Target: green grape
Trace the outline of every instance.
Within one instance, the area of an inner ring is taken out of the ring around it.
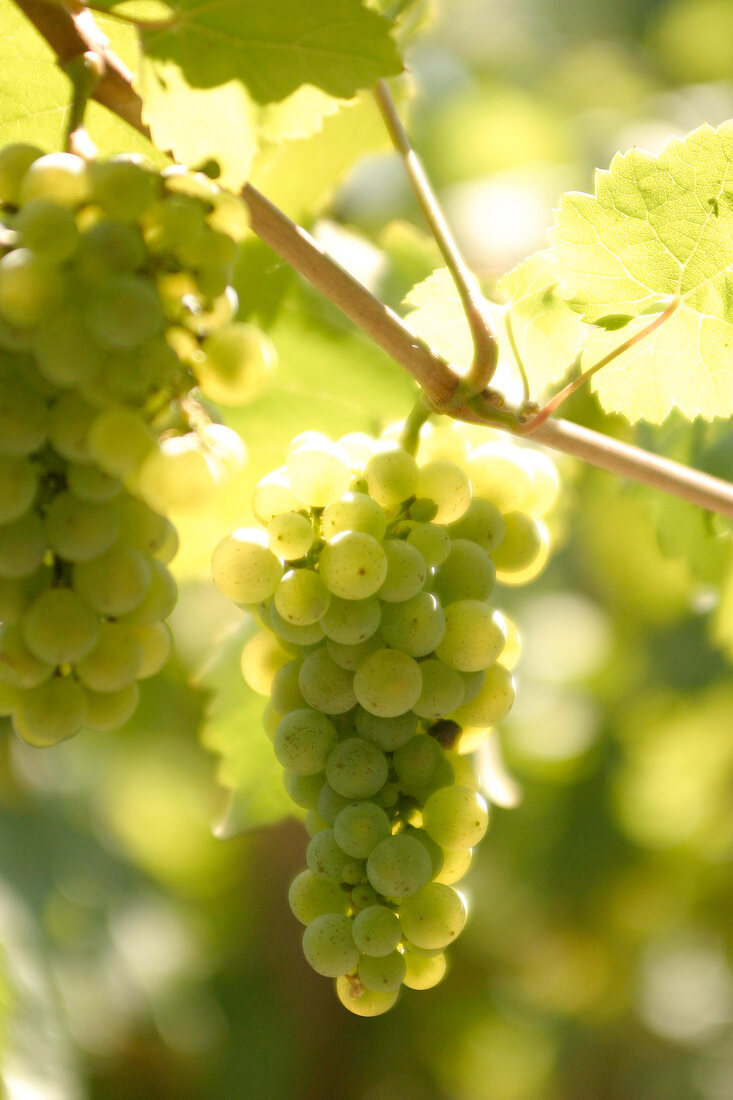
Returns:
[[[202,390],[207,397],[225,406],[240,405],[252,400],[262,389],[275,359],[274,347],[266,335],[253,325],[241,322],[233,322],[207,336],[200,351],[193,355],[192,366]]]
[[[413,711],[423,719],[437,719],[454,711],[463,701],[465,693],[464,683],[461,674],[436,659],[429,659],[421,664],[423,689],[420,696],[413,706]]]
[[[463,468],[468,456],[468,444],[463,432],[465,425],[453,423],[437,425],[427,424],[422,429],[419,446],[420,457],[423,462],[438,460],[448,461]]]
[[[379,791],[388,778],[389,765],[385,756],[373,743],[359,737],[348,737],[336,745],[330,753],[326,766],[326,775],[329,783],[336,792],[350,799],[369,799]]]
[[[396,913],[384,905],[374,904],[361,909],[354,918],[353,931],[354,942],[362,953],[371,957],[381,958],[390,955],[401,941],[401,928]]]
[[[123,477],[136,469],[154,446],[154,437],[142,417],[134,410],[121,405],[111,405],[94,415],[88,431],[88,442],[89,454],[105,473],[113,477]]]
[[[421,956],[407,948],[404,956],[406,967],[403,983],[406,987],[418,990],[425,990],[433,987],[441,981],[446,971],[446,961],[443,953],[427,957]]]
[[[21,143],[11,143],[0,148],[0,202],[16,206],[20,204],[20,193],[23,180],[31,164],[42,155],[42,150],[29,144]]]
[[[437,571],[431,587],[444,606],[462,600],[487,600],[494,587],[496,572],[491,559],[481,547],[470,541],[456,538],[452,542],[448,557]]]
[[[290,661],[290,655],[282,648],[277,639],[269,631],[254,635],[245,645],[241,657],[241,670],[246,683],[253,691],[266,696],[270,696],[274,678],[279,669]]]
[[[119,522],[120,540],[148,555],[155,553],[168,536],[169,522],[161,515],[150,508],[147,504],[125,492],[115,500],[114,506]]]
[[[340,849],[330,828],[324,828],[312,836],[306,852],[306,861],[309,869],[315,875],[343,882],[343,867],[349,862],[349,857]]]
[[[115,274],[131,274],[144,266],[146,259],[146,252],[144,239],[138,227],[104,219],[97,222],[82,231],[79,237],[77,250],[74,259],[74,269],[85,282],[94,286]]]
[[[19,378],[9,375],[0,378],[0,453],[11,456],[22,457],[37,451],[43,444],[46,438],[48,418],[48,404],[42,395],[29,387]]]
[[[353,804],[353,801],[337,793],[327,781],[323,781],[318,793],[316,803],[318,811],[327,826],[333,827],[336,818],[345,807]]]
[[[70,210],[44,198],[35,198],[30,200],[23,206],[14,222],[14,227],[19,236],[21,245],[51,263],[57,263],[69,258],[76,248],[78,234],[75,217]]]
[[[474,790],[461,786],[448,786],[433,792],[426,801],[422,811],[423,815],[423,828],[435,842],[448,851],[459,851],[474,847],[483,837],[487,829],[489,819],[487,806],[483,798]]]
[[[488,554],[492,554],[503,538],[505,530],[504,519],[501,512],[493,502],[474,495],[466,512],[457,520],[449,525],[448,531],[451,539],[462,539],[474,543]]]
[[[21,627],[24,641],[32,653],[42,661],[54,665],[76,661],[84,657],[96,644],[100,630],[98,618],[77,594],[66,588],[48,588],[35,598],[22,618]]]
[[[454,783],[463,786],[475,791],[480,791],[481,781],[470,756],[462,754],[454,749],[445,750],[446,759],[450,764],[454,773]]]
[[[337,443],[347,455],[351,464],[352,472],[360,474],[369,458],[375,451],[376,441],[370,436],[362,432],[352,432],[340,437]]]
[[[33,326],[43,319],[62,297],[63,285],[57,269],[47,261],[25,248],[17,248],[0,258],[0,316],[11,324],[22,328]]]
[[[367,860],[367,875],[370,883],[379,894],[389,898],[406,898],[420,890],[430,881],[432,874],[432,866],[430,857],[424,845],[414,837],[403,834],[398,834],[386,838],[373,848]]]
[[[347,670],[342,668],[333,661],[325,647],[320,647],[309,654],[304,660],[300,670],[299,679],[301,693],[309,705],[328,714],[342,714],[350,710],[357,703],[353,687],[353,675]]]
[[[364,659],[377,650],[383,648],[383,642],[379,636],[374,635],[365,641],[355,645],[344,645],[327,638],[326,647],[330,657],[339,667],[353,672],[357,669]]]
[[[167,567],[157,560],[151,559],[149,563],[151,571],[151,582],[142,601],[129,613],[124,618],[125,624],[136,625],[151,625],[165,619],[173,610],[176,604],[177,596],[177,586]]]
[[[151,573],[150,564],[140,552],[131,547],[118,544],[92,560],[75,563],[72,570],[73,585],[77,592],[98,614],[115,617],[129,613],[142,601],[150,583]]]
[[[359,960],[359,951],[354,943],[351,929],[352,921],[344,915],[333,913],[327,913],[315,918],[305,930],[303,938],[303,950],[307,961],[316,972],[327,977],[337,977],[346,974],[355,968]]]
[[[514,683],[510,672],[502,665],[497,663],[487,669],[481,688],[473,700],[460,706],[455,712],[456,720],[463,725],[482,727],[492,726],[503,720],[509,712],[514,702],[515,696]]]
[[[249,220],[248,211],[244,203],[234,195],[226,191],[217,191],[216,195],[212,197],[213,207],[207,218],[208,224],[217,231],[225,233],[237,242],[241,242],[249,232]]]
[[[335,839],[339,846],[347,855],[360,859],[365,859],[379,842],[391,834],[389,819],[383,809],[371,802],[358,802],[345,806],[336,816],[333,826]]]
[[[326,766],[326,762],[338,739],[338,733],[332,722],[323,714],[313,709],[305,708],[292,711],[283,718],[276,729],[273,741],[275,755],[283,768],[300,775],[310,775],[322,772]]]
[[[470,848],[456,851],[445,851],[443,865],[438,873],[434,875],[434,881],[447,885],[457,882],[464,877],[470,867],[472,859],[472,851]]]
[[[408,826],[404,834],[413,837],[425,847],[431,862],[431,879],[435,879],[440,872],[444,864],[445,854],[438,844],[421,828],[413,826]],[[409,791],[403,792],[409,794]]]
[[[46,747],[67,739],[77,733],[84,723],[86,712],[86,703],[84,691],[78,683],[69,677],[54,677],[24,693],[14,710],[12,719],[14,728],[21,738],[34,747]]]
[[[409,711],[397,717],[381,717],[374,715],[358,706],[355,713],[355,723],[357,731],[361,736],[373,742],[384,752],[392,752],[408,742],[415,735],[417,728],[417,718],[414,712]]]
[[[157,448],[150,451],[143,460],[137,473],[136,482],[137,491],[150,506],[158,512],[177,511],[190,511],[204,506],[210,499],[221,477],[220,469],[195,432],[163,439]]]
[[[406,653],[392,649],[383,649],[376,652],[366,659],[355,673],[353,686],[356,699],[365,710],[381,717],[396,717],[413,707],[422,690],[422,677],[419,665]]]
[[[252,511],[256,518],[263,526],[267,526],[274,516],[286,513],[297,512],[303,508],[302,502],[297,499],[290,487],[286,472],[281,470],[272,472],[259,481],[254,490],[252,500]]]
[[[319,574],[311,569],[299,568],[290,570],[281,577],[274,595],[274,604],[278,612],[286,621],[298,625],[307,626],[318,621],[327,610],[331,599],[331,594],[324,584]]]
[[[27,169],[20,187],[20,200],[23,205],[33,198],[42,197],[60,205],[75,207],[88,200],[89,184],[86,160],[73,154],[63,152],[43,155],[34,160]]]
[[[434,501],[437,507],[435,522],[446,524],[453,522],[467,511],[471,498],[471,484],[465,472],[459,467],[452,463],[441,460],[437,460],[428,463],[420,468],[416,493],[418,497]]]
[[[424,523],[418,522],[411,525],[407,538],[408,544],[415,546],[420,552],[429,568],[441,565],[448,556],[450,548],[450,537],[447,529],[430,522]]]
[[[131,718],[137,707],[139,696],[139,690],[136,683],[131,683],[116,691],[97,692],[90,690],[85,684],[84,691],[86,706],[85,726],[97,732],[107,732],[119,729]]]
[[[382,612],[380,602],[374,597],[358,600],[350,600],[332,596],[329,607],[319,621],[323,631],[328,638],[341,645],[356,645],[365,641],[373,636],[379,626]]]
[[[120,157],[114,157],[104,161],[96,161],[89,165],[90,200],[99,206],[105,214],[125,222],[138,220],[152,204],[156,195],[158,182],[154,174],[132,159]]]
[[[53,671],[52,665],[36,657],[27,647],[18,624],[0,624],[0,682],[12,688],[25,689],[33,688],[47,680]]]
[[[401,903],[399,911],[399,917],[404,936],[419,948],[430,949],[442,949],[452,942],[460,933],[464,926],[467,914],[465,902],[459,893],[452,887],[441,883],[429,882]]]
[[[172,647],[172,637],[170,629],[165,623],[157,622],[145,625],[131,627],[132,632],[140,647],[141,653],[140,664],[136,673],[136,679],[140,680],[149,678],[161,670],[166,663],[170,655]]]
[[[428,568],[424,558],[417,548],[407,542],[396,539],[389,539],[383,543],[383,549],[387,557],[387,574],[377,593],[380,600],[392,603],[406,601],[417,595],[423,587],[427,578]]]
[[[324,638],[324,634],[320,621],[304,626],[293,624],[282,618],[273,603],[269,608],[269,626],[278,637],[287,644],[300,648],[311,647]]]
[[[268,547],[266,536],[259,529],[241,528],[224,538],[215,548],[212,558],[212,573],[214,581],[223,594],[238,603],[253,604],[267,599],[274,594],[282,573],[282,565]]]
[[[9,578],[26,577],[31,574],[41,565],[46,548],[46,537],[43,523],[37,512],[29,511],[13,522],[0,524],[0,575]]]
[[[363,909],[378,903],[378,894],[369,883],[358,883],[350,892],[351,903],[355,911],[359,912]]]
[[[387,576],[388,561],[384,549],[376,539],[366,533],[347,531],[336,535],[332,541],[324,546],[320,560],[320,574],[327,588],[335,595],[348,600],[363,600],[375,594]]]
[[[49,545],[60,557],[73,562],[89,561],[108,550],[117,539],[119,527],[117,515],[112,505],[91,503],[79,499],[67,491],[56,495],[47,509],[45,520],[45,527]]]
[[[321,523],[321,531],[324,539],[330,540],[336,535],[345,531],[360,531],[370,535],[379,542],[384,538],[387,526],[387,517],[382,507],[371,497],[363,493],[355,492],[348,492],[340,499],[329,505],[323,512]]]
[[[503,514],[521,507],[531,490],[531,475],[523,461],[524,452],[512,445],[496,440],[482,444],[473,451],[466,465],[466,469],[472,484],[474,495],[484,498],[494,503]]]
[[[121,482],[105,473],[94,465],[69,464],[66,470],[66,481],[68,489],[78,499],[95,503],[103,503],[113,499],[119,495],[122,489]]]
[[[34,467],[27,458],[0,454],[0,524],[6,524],[21,517],[32,505],[38,489],[38,476]]]
[[[299,674],[303,659],[291,661],[281,667],[276,673],[272,680],[271,695],[272,704],[280,714],[285,715],[295,710],[305,708],[306,704],[299,687]]]
[[[314,875],[310,870],[304,870],[295,877],[290,886],[288,899],[291,910],[298,921],[305,925],[311,924],[317,917],[330,913],[346,916],[348,909],[348,896],[337,881]]]
[[[176,529],[169,519],[164,518],[164,526],[159,540],[155,547],[151,549],[151,553],[154,558],[164,564],[169,564],[175,557],[179,548],[179,539]]]
[[[151,251],[161,253],[172,251],[183,241],[193,242],[202,232],[205,224],[206,205],[197,199],[184,195],[177,194],[168,196],[162,201],[156,203],[146,211],[144,221],[146,242]]]
[[[22,578],[14,578],[3,576],[0,571],[0,623],[16,623],[20,618],[28,605],[30,597],[26,580]]]
[[[365,954],[359,961],[357,973],[362,985],[368,990],[389,993],[398,991],[401,985],[406,972],[406,965],[402,954],[398,951],[394,951],[383,957],[376,957]]]
[[[351,476],[347,457],[337,446],[323,436],[297,444],[295,440],[288,455],[287,470],[292,490],[296,497],[311,507],[325,507],[339,499],[348,488]],[[364,595],[372,595],[371,590]]]
[[[86,305],[85,318],[89,333],[102,348],[113,350],[138,347],[163,329],[164,317],[155,285],[143,276],[135,274],[119,274],[110,276],[94,288],[94,293]]]
[[[397,1001],[398,991],[387,993],[365,989],[359,981],[355,982],[344,976],[339,976],[336,982],[336,991],[338,998],[344,1007],[354,1014],[363,1017],[374,1017],[389,1011]]]
[[[307,554],[313,544],[314,534],[310,521],[302,514],[298,512],[286,512],[272,517],[267,525],[268,543],[270,549],[278,558],[289,561],[298,559]]]
[[[76,675],[86,687],[98,692],[117,691],[129,685],[134,681],[141,662],[142,653],[140,644],[132,629],[119,622],[104,622],[100,625],[98,640],[92,649],[81,659],[76,661],[74,667]]]
[[[501,544],[494,550],[492,556],[498,572],[505,573],[514,573],[526,571],[541,553],[547,542],[546,530],[541,522],[522,512],[514,511],[505,515],[506,532]]]
[[[8,686],[0,682],[0,717],[11,717],[22,696],[22,692],[18,689]]]
[[[283,774],[283,781],[289,796],[295,804],[305,809],[317,809],[322,819],[326,825],[330,824],[323,815],[318,804],[318,796],[324,784],[324,773],[316,773],[308,775],[300,775],[286,769]]]
[[[503,620],[485,602],[474,600],[462,600],[449,605],[445,612],[446,625],[443,637],[435,652],[437,657],[451,667],[463,672],[475,671],[488,667],[499,656],[504,645],[505,637]]]
[[[436,739],[426,734],[418,734],[395,752],[393,758],[393,765],[402,789],[405,790],[423,787],[430,783],[437,773],[440,766],[444,761],[444,754],[442,748]]]
[[[404,450],[397,448],[378,452],[372,455],[367,462],[364,471],[370,495],[384,508],[393,509],[416,494],[419,478],[419,473],[416,460]]]
[[[89,463],[91,457],[88,442],[90,431],[97,415],[96,410],[74,391],[69,391],[59,395],[50,408],[48,426],[48,438],[55,451],[67,461],[84,464]]]
[[[421,592],[412,598],[401,603],[391,604],[383,608],[380,629],[381,636],[387,644],[397,650],[401,650],[412,658],[422,657],[433,652],[440,643],[445,631],[445,615],[441,605],[434,595],[428,592]]]

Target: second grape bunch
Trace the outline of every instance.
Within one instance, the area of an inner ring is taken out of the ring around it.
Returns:
[[[423,990],[439,983],[446,969],[444,951],[460,934],[467,916],[465,900],[454,886],[470,867],[472,849],[488,828],[489,812],[468,755],[514,704],[513,666],[517,642],[513,627],[492,604],[495,583],[520,584],[537,574],[547,557],[547,531],[540,517],[550,509],[558,487],[554,467],[542,452],[492,439],[470,449],[467,429],[456,426],[424,429],[417,460],[394,439],[350,434],[335,443],[313,432],[292,441],[285,466],[264,478],[255,489],[252,506],[260,527],[236,530],[216,547],[212,565],[214,580],[227,597],[256,614],[264,629],[247,643],[242,658],[243,675],[252,688],[271,697],[263,716],[291,798],[306,811],[307,867],[293,880],[289,898],[292,912],[305,927],[302,950],[316,972],[335,979],[338,998],[355,1015],[376,1016],[395,1004],[401,985]]]

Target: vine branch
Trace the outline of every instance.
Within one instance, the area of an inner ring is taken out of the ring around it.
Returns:
[[[250,211],[252,230],[272,249],[320,291],[419,383],[431,405],[438,410],[450,408],[450,414],[470,422],[509,428],[509,424],[500,424],[492,413],[491,394],[486,390],[486,416],[455,399],[462,379],[447,362],[406,329],[400,318],[330,258],[306,231],[292,221],[248,183],[240,192]],[[611,472],[677,496],[699,506],[733,518],[733,485],[568,421],[550,418],[530,433],[537,442]],[[71,12],[62,6],[37,0],[14,0],[17,5],[41,33],[63,62],[90,49],[101,56],[105,65],[104,73],[92,96],[147,137],[151,137],[142,117],[142,103],[132,87],[132,74],[117,57],[87,11]]]

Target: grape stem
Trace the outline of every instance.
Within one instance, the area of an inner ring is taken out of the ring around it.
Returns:
[[[420,384],[431,407],[472,423],[492,425],[515,433],[522,427],[518,416],[500,406],[500,397],[488,390],[483,391],[484,406],[479,412],[462,398],[460,373],[407,329],[402,320],[326,254],[307,232],[291,220],[250,184],[243,186],[241,194],[249,209],[252,229],[272,249],[327,298]],[[573,456],[595,466],[681,498],[708,510],[733,518],[733,488],[732,484],[570,422],[550,417],[531,431],[531,437],[545,446]],[[60,62],[89,49],[102,55],[106,69],[92,96],[148,138],[151,134],[142,119],[142,103],[132,86],[132,73],[112,51],[87,10],[73,13],[64,7],[35,0],[13,0],[58,54]]]
[[[85,130],[83,124],[87,104],[104,72],[105,67],[103,58],[93,50],[88,50],[71,57],[61,65],[72,84],[73,93],[66,134],[66,149],[87,159],[92,159],[96,154],[97,150]]]
[[[420,429],[430,416],[432,411],[422,391],[406,419],[400,438],[400,444],[402,448],[414,457],[418,449]]]

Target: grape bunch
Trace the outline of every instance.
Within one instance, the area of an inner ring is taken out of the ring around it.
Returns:
[[[242,460],[243,445],[236,434],[211,419],[190,393],[197,386],[216,403],[233,404],[260,386],[267,366],[268,349],[257,330],[233,320],[238,304],[230,284],[237,243],[247,223],[240,203],[205,179],[174,168],[161,174],[130,156],[90,162],[68,153],[48,154],[24,144],[0,148],[0,714],[11,715],[15,731],[33,746],[51,745],[86,727],[99,731],[119,728],[135,711],[139,681],[155,674],[168,658],[172,638],[164,621],[176,602],[176,587],[167,566],[178,547],[175,529],[165,513],[206,498],[230,466]]]
[[[460,934],[467,916],[464,898],[454,886],[468,869],[473,849],[487,830],[489,816],[474,766],[467,755],[510,710],[515,696],[511,672],[517,653],[516,631],[491,604],[495,583],[520,584],[540,570],[547,554],[547,532],[542,520],[557,492],[556,470],[543,453],[492,439],[469,450],[466,432],[457,427],[432,429],[421,441],[419,462],[394,439],[351,434],[336,442],[309,432],[292,441],[285,466],[264,478],[255,489],[252,509],[261,527],[236,530],[214,549],[213,579],[224,594],[255,614],[265,629],[246,642],[241,668],[250,687],[270,697],[263,717],[292,800],[306,811],[307,865],[291,884],[289,899],[294,916],[305,926],[302,950],[316,972],[335,979],[338,998],[355,1015],[376,1016],[394,1005],[401,985],[424,990],[440,982],[446,967],[444,951]]]

